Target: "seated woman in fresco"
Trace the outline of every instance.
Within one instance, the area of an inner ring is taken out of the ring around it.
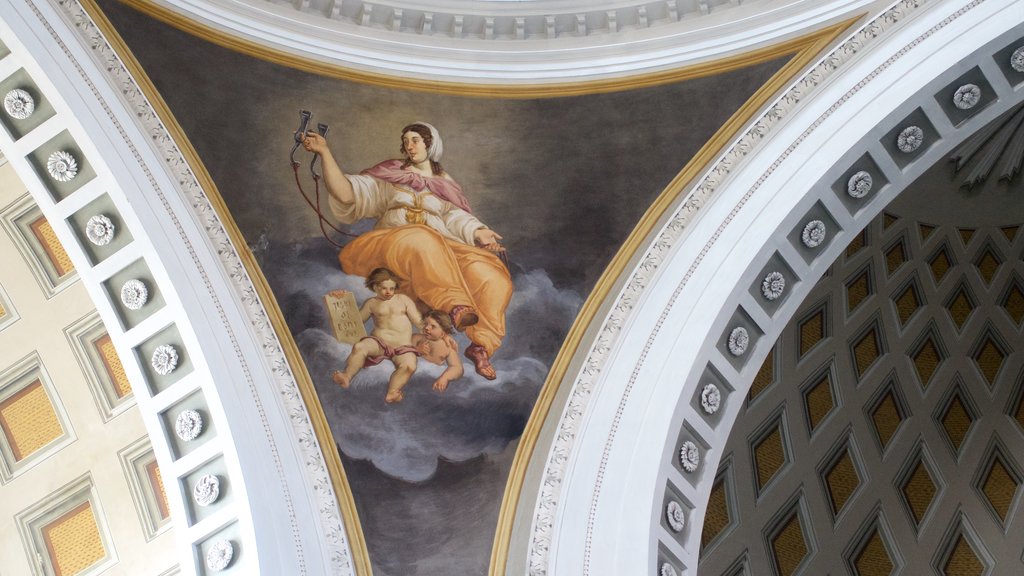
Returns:
[[[367,277],[374,269],[382,267],[393,271],[399,278],[404,292],[428,307],[449,313],[454,326],[467,334],[471,342],[464,353],[479,374],[491,380],[497,376],[489,360],[501,344],[505,331],[505,311],[512,294],[511,276],[498,255],[504,250],[499,241],[503,238],[474,217],[460,186],[445,172],[439,162],[443,149],[441,138],[434,127],[424,122],[417,122],[402,129],[401,152],[405,158],[384,161],[354,176],[342,171],[322,136],[309,132],[303,139],[304,149],[322,155],[324,181],[331,196],[331,210],[341,223],[350,224],[366,218],[376,218],[375,228],[348,243],[338,255],[342,268],[346,273]]]

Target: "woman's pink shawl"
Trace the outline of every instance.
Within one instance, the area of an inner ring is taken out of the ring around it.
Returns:
[[[460,185],[454,181],[446,178],[434,176],[428,177],[402,168],[403,162],[397,159],[392,159],[380,163],[361,172],[361,174],[368,175],[389,182],[409,187],[418,192],[427,189],[436,196],[467,212],[471,212],[468,202],[463,193]]]

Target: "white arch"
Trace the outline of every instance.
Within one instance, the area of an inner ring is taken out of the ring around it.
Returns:
[[[736,3],[725,0],[587,1],[560,1],[440,0],[435,2],[323,0],[285,3],[262,0],[162,0],[158,4],[173,14],[236,38],[249,39],[280,54],[298,55],[302,62],[319,63],[407,78],[466,84],[502,84],[587,82],[676,69],[774,45],[870,10],[879,0],[755,0]],[[520,32],[502,30],[504,23]]]
[[[186,534],[182,558],[192,558],[192,546],[237,519],[242,526],[244,567],[258,574],[352,574],[351,556],[322,458],[295,384],[240,261],[206,199],[147,102],[76,2],[53,5],[35,0],[0,0],[4,15],[0,36],[14,52],[2,65],[24,67],[59,110],[55,120],[23,139],[0,138],[0,148],[22,175],[71,256],[124,358],[132,358],[135,347],[170,322],[177,324],[198,368],[193,376],[150,398],[139,397],[139,406],[169,477],[185,474],[200,457],[175,461],[167,444],[163,412],[194,390],[206,394],[220,434],[203,456],[224,455],[236,484],[236,505],[213,521],[179,528]],[[621,574],[649,573],[653,546],[650,498],[660,496],[666,472],[667,439],[690,414],[676,405],[696,392],[695,370],[701,370],[728,321],[723,314],[751,301],[733,288],[750,285],[766,254],[782,249],[777,231],[788,227],[813,198],[805,183],[819,181],[873,128],[902,109],[903,102],[953,63],[1024,19],[1022,0],[905,0],[894,5],[891,21],[877,20],[850,38],[832,63],[805,78],[779,102],[783,114],[727,153],[704,181],[707,185],[679,202],[685,222],[668,222],[669,242],[654,240],[642,264],[637,271],[645,290],[626,289],[628,314],[614,340],[601,333],[593,349],[607,354],[592,392],[574,388],[589,395],[582,415],[567,411],[559,426],[570,424],[572,444],[552,451],[546,470],[561,467],[555,499],[540,495],[538,522],[533,526],[531,560],[539,571],[576,574],[588,554],[590,565]],[[67,128],[99,173],[97,182],[55,203],[25,157],[47,137]],[[170,304],[155,320],[121,332],[102,281],[140,255],[145,257]],[[101,193],[108,193],[135,235],[134,247],[92,267],[65,219]],[[722,369],[733,382],[748,382],[769,345],[842,242],[837,240],[813,266],[793,266],[802,281],[772,319],[751,309],[752,319],[766,331],[741,370]],[[710,444],[703,475],[689,494],[694,502],[706,501],[717,458],[739,403],[727,401],[725,419],[715,428],[694,424]],[[840,222],[848,232],[878,210],[872,208]],[[688,567],[695,567],[696,535],[679,554]],[[168,495],[182,520],[185,496],[172,488]],[[134,382],[145,378],[139,366],[126,366]],[[746,395],[737,385],[734,399]]]
[[[157,458],[174,520],[181,574],[202,573],[205,552],[217,539],[230,538],[236,550],[231,569],[244,574],[354,574],[353,559],[324,460],[303,402],[262,304],[216,212],[149,102],[91,18],[77,2],[55,3],[33,0],[1,0],[0,39],[11,52],[0,60],[0,77],[24,68],[34,85],[34,91],[53,106],[56,114],[17,140],[0,129],[0,150],[15,168],[60,239],[101,316],[123,362]],[[52,137],[66,132],[77,149],[78,163],[90,166],[97,176],[61,199],[54,196],[49,180],[32,166],[31,154]],[[81,233],[69,219],[106,194],[133,241],[96,264],[83,247]],[[103,284],[113,274],[132,267],[141,259],[147,264],[146,283],[162,295],[167,305],[136,325],[123,328],[116,308],[120,302]],[[220,496],[226,503],[210,517],[189,523],[191,490],[184,477],[213,461],[228,481]],[[148,343],[163,343],[167,326],[175,326],[181,338],[174,344],[193,369],[175,382],[160,386],[148,371],[149,356],[141,350]],[[205,427],[194,450],[183,450],[174,433],[175,417],[187,404],[201,408]]]
[[[960,0],[940,2],[900,2],[856,33],[800,80],[725,153],[695,190],[677,203],[676,210],[637,268],[585,360],[554,432],[556,441],[547,457],[531,531],[530,573],[639,574],[655,572],[661,499],[669,476],[695,508],[689,518],[692,529],[683,545],[668,543],[670,553],[689,571],[697,567],[703,513],[721,454],[738,410],[765,355],[808,291],[854,234],[909,182],[948,151],[955,142],[1020,100],[989,54],[974,53],[1024,21],[1024,1]],[[1002,100],[955,129],[929,94],[913,102],[907,100],[925,90],[938,90],[973,65],[982,66]],[[900,169],[881,144],[889,130],[920,106],[942,138],[915,162]],[[829,187],[867,150],[892,183],[851,212]],[[808,264],[786,239],[815,202],[822,202],[843,230]],[[769,311],[755,295],[762,271],[774,254],[790,269],[789,297],[776,309]],[[704,445],[702,462],[692,482],[672,468],[678,430],[685,424]],[[709,364],[724,384],[723,412],[714,419],[704,418],[695,402]],[[724,347],[725,334],[737,323],[741,307],[754,334],[749,351],[740,360],[730,359]]]

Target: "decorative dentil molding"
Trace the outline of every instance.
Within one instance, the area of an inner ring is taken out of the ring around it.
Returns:
[[[300,12],[362,27],[418,35],[491,40],[524,40],[530,38],[550,39],[616,33],[621,31],[667,25],[704,16],[738,7],[740,3],[730,0],[660,0],[655,2],[617,1],[587,2],[567,1],[525,2],[482,1],[417,2],[349,0],[257,0],[269,4],[288,6]],[[767,4],[768,0],[748,0],[743,6]]]
[[[902,20],[926,0],[903,0],[866,24],[806,73],[730,147],[702,177],[661,231],[630,276],[585,360],[581,371],[574,383],[544,470],[530,542],[529,572],[536,574],[546,573],[555,510],[567,463],[593,388],[624,325],[624,321],[692,218],[738,165],[771,130],[832,73],[874,39]],[[238,293],[256,333],[260,335],[265,355],[271,361],[276,384],[286,405],[318,497],[332,552],[332,564],[337,574],[352,574],[352,564],[332,485],[304,404],[279,342],[255,289],[226,231],[180,151],[124,65],[80,5],[75,0],[58,0],[59,5],[101,62],[108,74],[163,154],[210,238]]]
[[[529,573],[536,576],[547,573],[556,514],[569,460],[594,388],[624,325],[627,317],[689,223],[729,175],[773,128],[840,67],[926,2],[926,0],[901,0],[865,24],[821,59],[816,66],[802,75],[699,179],[653,242],[623,288],[583,363],[583,368],[573,383],[569,398],[559,422],[543,472],[529,543]],[[777,166],[819,125],[849,97],[851,92],[820,118],[775,162]],[[618,416],[635,383],[638,366],[624,390]],[[608,450],[617,428],[617,418],[613,423],[601,465],[607,465]],[[665,308],[670,310],[691,272],[691,268]],[[588,521],[588,535],[594,520],[592,510]],[[646,348],[650,347],[656,333],[647,340]],[[600,492],[598,485],[595,489],[595,503]],[[584,572],[590,571],[585,557]]]
[[[620,416],[625,411],[625,407],[640,371],[647,361],[654,341],[659,331],[663,328],[668,312],[698,266],[737,213],[768,179],[789,156],[799,149],[800,145],[831,116],[857,93],[902,58],[924,42],[970,11],[982,4],[986,0],[974,0],[967,3],[946,3],[951,13],[944,12],[932,13],[936,20],[946,14],[946,16],[918,36],[901,35],[900,38],[907,37],[911,39],[854,85],[829,108],[815,119],[813,123],[800,134],[778,158],[749,188],[744,187],[742,196],[735,202],[735,206],[695,257],[689,269],[680,282],[656,323],[651,336],[635,361],[635,367],[622,394],[617,394],[620,400],[613,423],[604,443],[605,453],[596,472],[590,510],[588,518],[584,556],[584,574],[589,573],[591,546],[596,540],[598,535],[606,535],[607,530],[595,531],[596,517],[603,481],[613,474],[608,467],[608,456],[614,443]],[[684,407],[684,422],[700,418],[694,410]],[[692,562],[696,562],[699,553],[695,550],[688,550]],[[694,365],[704,366],[704,359],[698,359]],[[702,482],[703,489],[707,490],[710,486]],[[617,374],[622,368],[621,364],[615,368]],[[886,52],[876,56],[883,57],[891,52]],[[602,409],[609,408],[606,401]],[[609,522],[604,522],[602,526],[608,526]],[[1006,3],[999,3],[1000,7]]]
[[[329,550],[331,573],[341,576],[354,575],[354,569],[348,541],[330,476],[305,405],[280,343],[254,286],[223,224],[170,133],[121,59],[92,19],[77,0],[51,0],[69,21],[106,72],[110,86],[116,88],[126,106],[135,113],[140,126],[148,135],[166,163],[167,169],[175,178],[184,198],[188,200],[198,223],[203,227],[229,277],[272,370],[275,379],[273,385],[280,392],[282,402],[291,421],[304,463],[315,493],[324,533],[325,546]],[[251,374],[246,366],[246,382],[253,396],[257,396]],[[140,166],[153,179],[144,161],[133,148]],[[290,531],[296,538],[295,546],[301,546],[293,519]],[[284,474],[279,457],[275,463],[279,473]],[[167,212],[171,212],[166,200],[162,198]],[[208,282],[204,288],[212,292],[212,287]],[[295,513],[290,501],[287,508]],[[241,353],[235,341],[236,352]]]
[[[770,47],[864,13],[883,0],[629,0],[433,0],[426,2],[343,0],[126,0],[140,9],[198,34],[209,34],[240,49],[301,67],[308,64],[318,72],[371,81],[382,76],[392,83],[408,81],[426,91],[445,87],[424,85],[424,80],[474,87],[550,84],[565,87],[574,82],[602,81],[619,86],[619,78],[679,70],[691,65],[707,65],[740,53]]]

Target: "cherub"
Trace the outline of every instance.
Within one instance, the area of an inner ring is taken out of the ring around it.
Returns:
[[[371,271],[364,284],[375,292],[375,296],[366,300],[359,311],[363,323],[372,316],[374,324],[371,334],[357,342],[347,360],[345,371],[335,370],[331,378],[343,388],[348,388],[354,377],[363,367],[376,365],[389,358],[396,368],[389,379],[385,402],[398,403],[405,397],[402,391],[416,370],[418,350],[413,344],[413,327],[421,325],[423,321],[421,315],[412,299],[398,292],[399,278],[387,268],[378,268]]]
[[[464,372],[462,363],[458,353],[458,345],[450,335],[456,331],[449,315],[437,310],[431,310],[424,315],[422,326],[422,333],[412,335],[412,342],[421,357],[430,362],[438,365],[447,364],[447,368],[443,372],[433,383],[433,389],[438,392],[444,392],[450,382],[463,376]]]

